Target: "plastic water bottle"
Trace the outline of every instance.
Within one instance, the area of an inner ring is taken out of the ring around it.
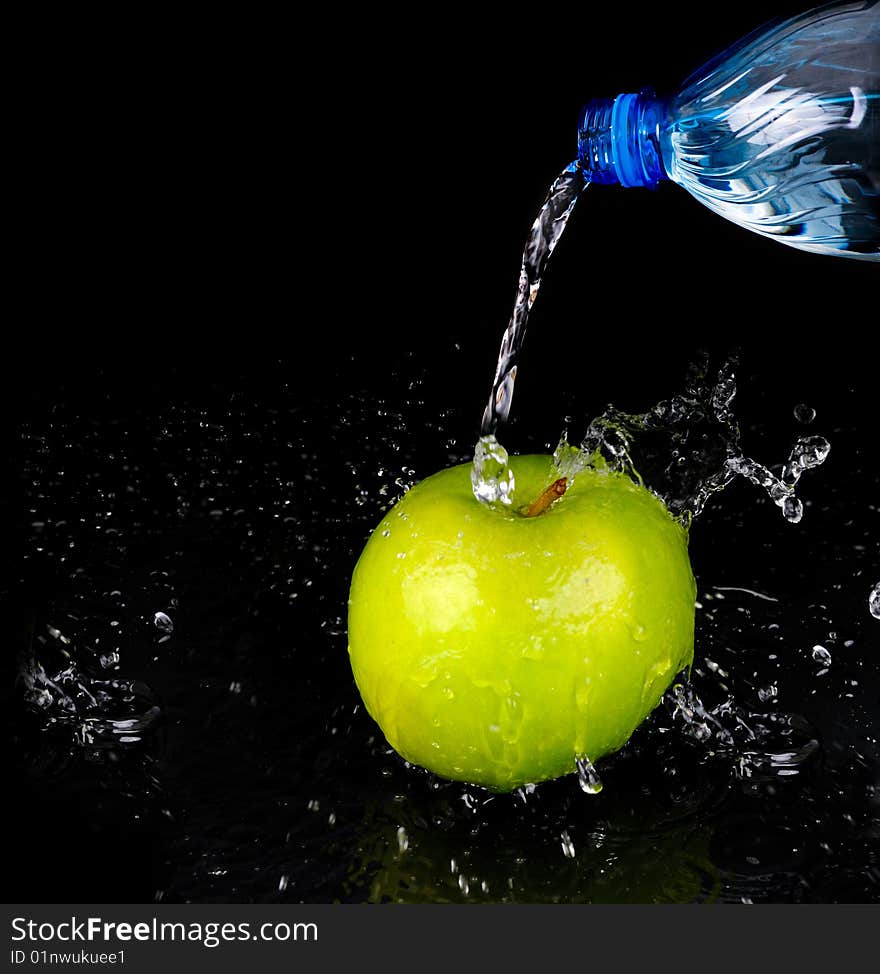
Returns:
[[[749,229],[803,250],[880,261],[880,0],[830,3],[798,16],[764,26],[705,65],[672,98],[659,98],[650,90],[590,101],[583,110],[579,126],[579,163],[590,182],[652,187],[668,177],[722,216]]]

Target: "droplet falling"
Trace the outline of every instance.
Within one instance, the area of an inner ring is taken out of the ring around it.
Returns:
[[[598,794],[602,791],[603,785],[597,771],[587,756],[583,755],[576,758],[576,763],[579,786],[584,793],[594,795]]]

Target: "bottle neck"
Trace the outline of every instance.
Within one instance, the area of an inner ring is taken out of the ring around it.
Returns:
[[[667,110],[667,105],[648,89],[638,93],[621,94],[614,98],[595,99],[587,103],[582,111],[578,128],[578,155],[579,163],[589,181],[602,184],[619,184],[624,187],[653,186],[667,177],[663,162],[661,141]]]

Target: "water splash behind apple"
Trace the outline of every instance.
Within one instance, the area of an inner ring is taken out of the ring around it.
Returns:
[[[736,392],[735,359],[728,360],[713,375],[704,356],[694,362],[684,391],[641,414],[629,414],[611,405],[589,423],[578,447],[570,449],[566,429],[554,454],[559,475],[571,482],[580,471],[592,467],[599,458],[612,470],[624,472],[656,493],[673,513],[687,524],[702,511],[708,499],[740,476],[763,489],[789,522],[799,523],[804,508],[794,489],[804,471],[823,464],[831,448],[824,436],[799,436],[779,474],[744,453],[740,432],[732,407]],[[502,338],[489,400],[485,408],[474,453],[472,480],[474,496],[485,505],[510,505],[516,486],[508,452],[496,436],[501,425],[508,419],[529,316],[554,250],[562,237],[587,178],[574,161],[554,181],[527,237],[512,315]],[[649,465],[655,468],[651,477],[632,461],[636,448],[651,439]]]

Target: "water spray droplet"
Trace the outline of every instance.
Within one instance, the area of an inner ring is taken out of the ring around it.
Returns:
[[[102,668],[106,669],[118,664],[120,660],[120,656],[118,650],[114,650],[108,653],[100,655],[99,662]]]
[[[172,620],[164,611],[157,611],[154,615],[154,624],[160,635],[159,643],[164,642],[171,638],[174,630],[174,625]]]
[[[871,591],[868,601],[870,614],[876,619],[880,619],[880,582],[878,582]]]
[[[815,645],[812,650],[812,657],[814,661],[824,666],[830,665],[832,661],[832,657],[830,652],[826,648],[821,645]]]
[[[793,495],[789,495],[783,498],[782,506],[783,515],[790,523],[799,523],[803,515],[803,505],[801,501]]]

